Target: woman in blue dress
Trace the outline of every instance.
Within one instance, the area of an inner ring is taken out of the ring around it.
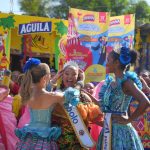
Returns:
[[[21,86],[20,93],[22,98],[22,102],[28,105],[30,113],[30,123],[25,125],[23,128],[19,128],[15,130],[16,134],[20,140],[17,144],[16,150],[57,150],[58,148],[56,141],[61,134],[61,129],[57,127],[52,127],[51,124],[51,114],[54,107],[56,103],[61,103],[59,104],[68,103],[72,103],[70,104],[75,105],[78,103],[79,99],[79,92],[77,89],[69,88],[63,93],[53,92],[48,92],[44,89],[49,82],[50,78],[50,70],[48,65],[44,63],[41,63],[39,59],[32,58],[27,61],[24,67],[24,72],[25,72],[23,80],[21,84]]]
[[[150,103],[148,99],[142,91],[141,92],[142,85],[136,74],[137,73],[126,71],[129,66],[129,65],[135,63],[137,56],[136,52],[124,47],[120,48],[122,49],[117,50],[113,50],[108,56],[107,61],[106,68],[109,73],[114,73],[115,77],[113,78],[109,76],[107,77],[104,85],[103,85],[99,94],[100,100],[100,105],[102,110],[105,114],[104,125],[103,130],[100,135],[99,138],[97,146],[97,150],[104,150],[102,149],[109,150],[143,150],[143,147],[139,137],[137,133],[131,124],[131,122],[144,113],[144,112],[150,105]],[[135,112],[129,117],[127,111],[128,113],[128,109],[131,99],[134,98],[138,101],[139,104]]]

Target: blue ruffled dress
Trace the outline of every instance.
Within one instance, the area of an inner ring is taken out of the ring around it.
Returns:
[[[57,127],[51,127],[51,121],[50,123],[51,118],[51,114],[53,109],[51,106],[49,109],[43,109],[39,110],[31,109],[30,107],[30,123],[19,129],[19,128],[15,130],[15,132],[17,136],[20,140],[21,141],[17,143],[17,150],[34,150],[38,149],[43,150],[43,149],[48,150],[56,150],[58,149],[57,145],[55,141],[57,140],[61,133],[61,129]]]
[[[129,79],[133,81],[141,90],[142,86],[142,85],[135,72],[127,72],[126,73],[122,79],[117,79],[117,86],[112,86],[113,78],[109,76],[106,80],[104,85],[103,85],[99,94],[99,96],[101,100],[100,102],[101,108],[104,113],[121,114],[126,113],[128,110],[129,105],[131,101],[132,97],[124,94],[122,90],[122,86],[123,82]],[[132,125],[130,123],[126,125],[119,124],[112,121],[112,145],[112,150],[144,150],[140,139],[136,131]],[[97,150],[101,150],[102,149],[103,137],[103,129],[100,134],[97,146]]]
[[[57,127],[51,127],[51,115],[53,110],[53,106],[49,107],[51,108],[45,109],[35,109],[29,108],[30,110],[30,123],[21,128],[16,129],[15,132],[17,136],[20,140],[21,141],[17,143],[17,150],[57,150],[58,148],[58,147],[55,141],[56,141],[61,134],[61,128]],[[77,105],[79,101],[79,97],[80,93],[79,90],[70,87],[65,90],[64,94],[65,100],[65,104],[70,103],[74,106],[76,106]]]

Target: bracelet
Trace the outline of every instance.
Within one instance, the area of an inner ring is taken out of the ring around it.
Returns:
[[[50,81],[50,84],[54,87],[58,86],[57,85],[57,83],[53,83],[51,79]]]
[[[79,81],[75,84],[78,85],[82,88],[84,87],[84,82],[83,81]]]

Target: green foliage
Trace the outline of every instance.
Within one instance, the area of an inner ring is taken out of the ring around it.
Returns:
[[[56,27],[55,30],[57,30],[58,34],[59,32],[61,36],[67,33],[67,28],[61,20],[60,22],[56,23],[55,22]]]
[[[0,26],[3,26],[4,30],[7,29],[14,28],[14,24],[15,20],[14,20],[13,16],[9,16],[6,18],[0,18]]]
[[[145,0],[139,0],[138,2],[133,5],[131,5],[127,8],[129,9],[126,9],[126,13],[135,13],[136,18],[136,22],[144,23],[148,22],[146,23],[150,22],[150,7]]]
[[[136,14],[136,18],[140,20],[144,19],[145,18],[149,19],[150,22],[150,6],[148,6],[147,2],[143,1],[139,1],[139,3],[137,3],[135,10]]]
[[[19,0],[19,3],[21,7],[20,9],[25,12],[26,15],[41,16],[46,16],[46,7],[49,1],[47,0]]]
[[[26,14],[31,15],[44,16],[48,16],[52,18],[55,17],[53,18],[67,19],[69,10],[69,8],[74,8],[92,11],[96,11],[98,12],[102,11],[111,12],[111,16],[123,15],[129,13],[135,13],[136,15],[136,20],[143,20],[147,22],[148,21],[149,23],[150,15],[150,6],[144,1],[146,0],[139,0],[135,2],[135,0],[56,0],[30,0],[18,0],[20,1],[21,9],[22,10],[26,12]],[[133,3],[134,1],[134,5]]]

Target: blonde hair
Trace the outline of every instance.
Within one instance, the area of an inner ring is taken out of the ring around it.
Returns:
[[[32,84],[34,84],[39,83],[42,77],[51,72],[50,71],[50,70],[48,65],[44,63],[39,63],[41,64],[32,67],[26,71],[23,77],[22,84],[21,82],[20,94],[22,98],[22,102],[25,103],[31,98],[32,90]]]

